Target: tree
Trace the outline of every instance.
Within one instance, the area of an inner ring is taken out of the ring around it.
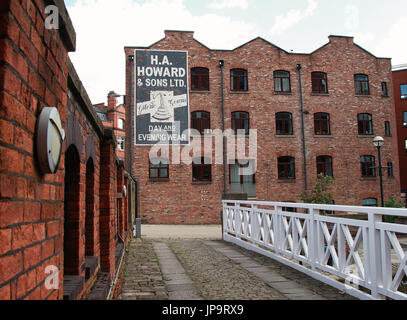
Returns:
[[[384,205],[385,207],[394,208],[403,208],[403,205],[399,199],[394,195],[393,195],[390,199],[385,201]],[[392,223],[396,222],[397,218],[398,217],[392,216],[384,216],[384,222]]]
[[[301,194],[300,198],[304,203],[319,204],[333,204],[333,195],[328,191],[329,187],[334,181],[333,177],[325,175],[323,173],[319,173],[316,184],[310,196],[306,191]],[[321,214],[325,214],[325,211],[321,211]]]

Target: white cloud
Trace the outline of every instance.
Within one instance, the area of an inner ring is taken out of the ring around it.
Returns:
[[[220,10],[227,8],[240,8],[244,10],[246,10],[248,7],[248,0],[216,0],[209,4],[209,8]]]
[[[285,14],[277,16],[275,22],[270,31],[272,35],[280,35],[286,30],[292,27],[300,22],[304,19],[313,15],[315,10],[318,6],[318,2],[314,0],[308,0],[308,7],[304,11],[298,10],[291,10]]]
[[[345,28],[349,30],[353,30],[358,29],[359,25],[359,10],[357,6],[353,5],[348,5],[345,9],[346,18],[344,24]]]
[[[377,56],[384,57],[392,58],[392,64],[395,65],[400,64],[407,63],[407,54],[406,56],[407,48],[407,44],[405,40],[405,32],[407,29],[407,15],[397,20],[389,30],[389,32],[382,38],[383,40],[377,43],[374,51]]]
[[[195,38],[209,47],[215,49],[232,49],[255,37],[260,32],[252,25],[220,15],[210,14],[195,16],[185,7],[182,0],[149,0],[141,4],[130,0],[118,0],[114,1],[98,0],[78,0],[73,7],[67,7],[77,34],[77,51],[70,56],[85,87],[93,103],[107,102],[107,94],[111,89],[120,94],[125,94],[125,65],[124,46],[148,46],[164,37],[164,30],[188,30],[195,31]]]

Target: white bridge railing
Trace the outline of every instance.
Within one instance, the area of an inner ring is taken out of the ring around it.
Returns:
[[[382,222],[383,216],[407,217],[407,209],[322,205],[318,205],[291,203],[257,202],[226,200],[223,203],[223,234],[224,240],[267,256],[360,299],[383,299],[387,297],[400,300],[407,300],[407,256],[406,252],[407,236],[407,225]],[[367,213],[367,220],[352,219],[352,214],[342,217],[348,213]],[[328,211],[341,214],[341,218],[331,214],[322,215]]]

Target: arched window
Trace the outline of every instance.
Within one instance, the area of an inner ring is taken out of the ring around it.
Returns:
[[[363,203],[363,206],[377,207],[377,199],[373,198],[366,198],[368,199],[364,199],[362,205]]]
[[[118,129],[124,130],[124,119],[119,118],[118,121]]]
[[[370,95],[369,80],[368,76],[363,74],[356,74],[354,75],[355,87],[355,91],[356,95]]]
[[[358,129],[359,135],[373,135],[373,128],[372,115],[365,113],[367,114],[359,114],[358,117]]]
[[[250,124],[250,118],[249,113],[245,112],[233,112],[232,115],[232,130],[234,130],[235,134],[239,134],[238,130],[244,130],[245,134],[249,136]]]
[[[317,157],[317,173],[318,175],[322,173],[323,174],[326,176],[330,176],[333,177],[333,167],[332,162],[333,164],[332,157],[330,156],[321,156]]]
[[[361,171],[362,177],[376,177],[376,171],[375,158],[374,156],[366,155],[360,158],[361,167]]]
[[[315,134],[318,135],[329,135],[331,134],[330,125],[330,115],[327,113],[316,113],[314,116],[314,122]]]
[[[279,135],[292,135],[293,133],[293,127],[292,114],[287,112],[278,112],[280,113],[276,113],[276,134]]]
[[[159,159],[151,159],[149,163],[149,178],[154,180],[167,179],[169,178],[169,163],[168,159],[161,158]]]
[[[211,177],[211,159],[202,157],[200,158],[194,158],[193,160],[192,167],[192,171],[193,181],[196,182],[208,182],[212,180]]]
[[[196,91],[209,91],[209,69],[202,67],[196,67],[191,69],[191,90]]]
[[[328,89],[327,74],[323,72],[312,72],[311,76],[312,78],[312,92],[315,93],[319,93],[326,94],[328,93]]]
[[[286,180],[295,179],[295,158],[291,157],[279,157],[278,160],[278,176],[279,180]]]
[[[274,88],[275,92],[291,92],[290,77],[290,73],[287,71],[279,70],[281,71],[274,71]]]
[[[248,77],[247,70],[243,69],[233,69],[230,71],[231,85],[231,90],[234,91],[248,91]]]
[[[210,114],[209,112],[201,111],[195,111],[197,112],[192,112],[191,117],[191,128],[195,129],[200,132],[201,136],[203,134],[205,130],[210,129]]]

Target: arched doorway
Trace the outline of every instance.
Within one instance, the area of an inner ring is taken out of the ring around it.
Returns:
[[[79,226],[80,216],[80,159],[79,154],[75,146],[71,145],[66,152],[65,157],[65,189],[64,212],[65,221],[64,222],[64,275],[80,275],[79,247],[80,239],[80,230]]]

